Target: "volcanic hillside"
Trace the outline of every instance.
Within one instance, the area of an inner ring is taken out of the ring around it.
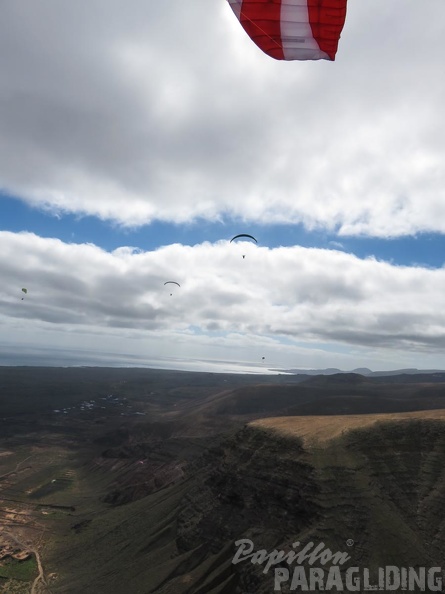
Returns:
[[[238,539],[251,539],[256,549],[289,551],[293,542],[323,544],[332,551],[343,551],[350,557],[346,567],[440,567],[445,549],[445,525],[442,519],[445,502],[445,385],[436,378],[366,378],[356,373],[307,378],[232,376],[159,372],[155,370],[86,370],[56,370],[20,370],[21,378],[10,401],[3,400],[0,470],[0,523],[3,531],[39,553],[44,571],[41,575],[53,593],[116,594],[270,594],[273,590],[273,570],[263,573],[263,567],[248,560],[232,564]],[[0,373],[0,383],[12,396],[14,372]],[[0,586],[19,589],[20,583],[0,573]],[[33,389],[40,397],[33,411]]]
[[[331,551],[346,551],[351,559],[348,565],[375,568],[382,566],[440,566],[445,548],[445,523],[442,512],[445,501],[445,428],[443,420],[396,420],[394,416],[389,420],[358,429],[345,431],[341,437],[319,443],[317,448],[306,449],[299,437],[282,435],[276,430],[247,426],[208,450],[190,465],[182,481],[133,502],[106,509],[88,519],[88,523],[59,542],[57,549],[60,577],[54,592],[150,592],[162,594],[265,594],[273,591],[273,572],[262,573],[263,567],[244,561],[236,565],[232,563],[238,539],[251,539],[257,549],[288,550],[293,542],[325,544]]]

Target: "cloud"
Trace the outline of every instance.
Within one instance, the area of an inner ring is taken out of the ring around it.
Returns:
[[[0,312],[4,338],[25,343],[60,344],[68,348],[114,350],[117,354],[125,343],[132,353],[136,345],[149,343],[159,356],[190,356],[195,351],[208,358],[227,358],[227,354],[268,352],[274,344],[274,357],[289,360],[298,353],[336,352],[352,362],[358,352],[395,358],[440,356],[445,345],[445,314],[442,306],[445,287],[445,270],[398,266],[372,259],[363,260],[341,251],[296,247],[268,249],[248,242],[235,245],[226,241],[189,246],[174,244],[149,252],[126,247],[109,253],[91,244],[68,244],[56,239],[45,239],[29,233],[0,232],[1,264]],[[166,279],[180,282],[180,287],[163,286]],[[23,301],[21,287],[29,289]]]
[[[308,227],[324,227],[338,230],[339,234],[363,234],[385,237],[428,231],[445,232],[445,141],[445,122],[442,116],[445,88],[442,73],[444,5],[442,1],[368,0],[350,3],[336,63],[279,63],[262,54],[248,39],[225,1],[162,2],[93,0],[86,5],[57,0],[16,0],[3,6],[0,32],[0,187],[31,204],[55,213],[88,214],[131,227],[159,220],[179,222],[233,216],[256,222],[302,222]]]

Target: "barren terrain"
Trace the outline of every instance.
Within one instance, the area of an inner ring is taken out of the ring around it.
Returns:
[[[347,551],[356,566],[440,566],[445,550],[445,374],[368,378],[355,374],[340,374],[327,377],[226,375],[134,369],[102,369],[0,368],[0,592],[70,594],[150,594],[271,594],[274,576],[249,562],[232,564],[238,539],[251,539],[257,548],[289,550],[292,542],[322,542],[333,551]]]

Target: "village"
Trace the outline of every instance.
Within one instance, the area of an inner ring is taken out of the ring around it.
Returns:
[[[125,397],[117,397],[112,394],[110,394],[104,397],[100,397],[98,400],[94,399],[80,402],[78,406],[67,407],[58,409],[53,409],[53,413],[67,415],[75,411],[97,411],[110,410],[110,407],[125,407],[125,411],[120,412],[120,416],[145,415],[146,412],[134,411],[132,406]]]

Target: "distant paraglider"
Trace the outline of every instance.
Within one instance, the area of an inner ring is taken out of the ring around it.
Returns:
[[[21,290],[24,294],[28,294],[26,293],[28,292],[26,288],[22,288]],[[24,297],[22,297],[21,300],[24,300]]]
[[[233,237],[230,241],[230,243],[238,239],[244,239],[242,238],[253,240],[255,243],[256,244],[258,243],[256,238],[253,236],[249,234],[241,233],[243,234],[238,234]],[[241,256],[243,257],[243,260],[245,258],[245,254]]]
[[[256,243],[257,243],[257,239],[253,236],[249,234],[246,234],[242,233],[244,234],[239,234],[234,236],[230,241],[230,243],[239,238],[246,238],[251,239]]]
[[[166,281],[164,284],[164,286],[169,284],[173,284],[178,286],[179,287],[181,286],[178,282],[174,281]],[[174,293],[170,293],[170,296],[174,295],[172,294]]]

